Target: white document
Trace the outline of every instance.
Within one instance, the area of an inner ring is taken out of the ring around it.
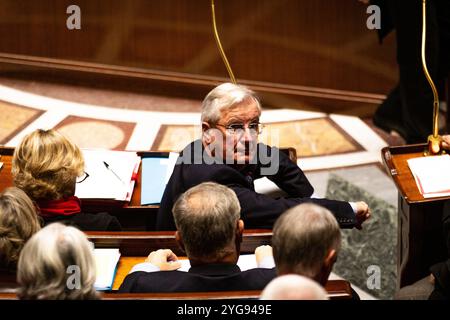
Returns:
[[[119,249],[94,249],[94,255],[96,266],[96,281],[94,286],[96,290],[111,290],[113,285],[115,275],[118,263],[121,255],[120,254]]]
[[[87,179],[80,183],[76,184],[75,196],[86,199],[101,199],[130,200],[134,185],[133,174],[137,173],[139,166],[140,158],[135,152],[117,151],[89,149],[82,149],[85,162],[85,171],[90,175]]]
[[[437,197],[450,195],[450,155],[443,155],[441,156],[433,156],[414,158],[407,160],[410,169],[415,179],[418,189],[425,198]]]
[[[243,255],[240,255],[237,264],[241,270],[241,271],[245,271],[250,269],[257,268],[256,259],[254,254],[247,254]],[[181,259],[179,260],[181,263],[181,268],[177,270],[180,271],[185,271],[185,272],[189,271],[190,267],[190,261],[187,259]]]
[[[266,177],[265,177],[258,179],[254,180],[255,191],[258,193],[266,195],[272,197],[272,198],[283,197],[287,196],[287,193],[285,192],[281,189],[273,182]]]

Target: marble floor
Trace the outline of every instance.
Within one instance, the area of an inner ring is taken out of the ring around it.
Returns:
[[[362,230],[353,229],[342,231],[342,247],[333,271],[338,275],[350,281],[354,285],[374,297],[381,299],[392,299],[395,293],[396,279],[397,214],[397,190],[393,183],[382,170],[379,165],[365,165],[352,168],[331,170],[325,172],[307,173],[308,178],[315,187],[316,196],[349,201],[365,201],[371,209],[372,215],[371,219],[365,223]],[[371,276],[375,271],[380,273],[379,285],[374,285]]]

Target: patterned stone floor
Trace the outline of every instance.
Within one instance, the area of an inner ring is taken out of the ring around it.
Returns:
[[[96,147],[112,149],[139,150],[161,150],[178,151],[191,141],[200,136],[199,128],[200,116],[199,112],[168,112],[122,109],[115,107],[93,105],[57,99],[4,86],[0,84],[0,106],[2,113],[0,120],[0,143],[14,147],[28,133],[38,128],[56,128],[82,147]],[[380,150],[387,144],[366,123],[357,117],[311,112],[289,109],[265,110],[260,120],[267,125],[261,137],[262,141],[281,147],[296,147],[300,166],[305,170],[314,170],[349,166],[380,162]]]
[[[372,217],[364,226],[363,230],[359,231],[355,229],[342,231],[342,248],[337,262],[334,268],[334,272],[378,298],[385,299],[392,299],[395,292],[396,278],[397,209],[396,207],[364,189],[337,175],[331,173],[328,183],[326,198],[345,200],[348,201],[363,200],[368,204],[372,212]],[[374,268],[380,271],[380,286],[377,288],[369,278],[373,273]],[[395,193],[395,186],[391,189]]]
[[[305,173],[315,188],[315,196],[350,201],[364,201],[369,204],[372,212],[372,218],[364,224],[363,230],[359,231],[355,229],[349,230],[343,230],[342,248],[333,272],[340,276],[351,281],[353,285],[363,290],[374,297],[382,299],[392,299],[394,295],[396,280],[397,213],[397,190],[393,182],[385,173],[383,168],[377,164],[371,164],[348,168],[344,168]],[[379,268],[381,279],[379,288],[367,284],[373,268]]]

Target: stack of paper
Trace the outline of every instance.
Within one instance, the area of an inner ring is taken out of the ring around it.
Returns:
[[[94,249],[94,255],[96,266],[96,276],[95,289],[100,291],[111,290],[113,285],[118,262],[120,258],[120,254],[119,249]]]
[[[135,152],[119,151],[84,149],[83,154],[85,162],[85,170],[89,177],[81,183],[77,183],[75,195],[80,198],[89,199],[111,199],[123,201],[129,201],[131,198],[135,182],[134,178],[139,170],[140,158]]]
[[[434,156],[414,158],[407,160],[410,169],[414,177],[419,190],[424,198],[438,197],[450,195],[450,155],[443,155],[441,156]]]

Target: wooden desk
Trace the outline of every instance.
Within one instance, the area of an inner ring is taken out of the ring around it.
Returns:
[[[135,264],[143,262],[151,251],[163,248],[167,248],[173,251],[183,260],[185,254],[178,246],[175,239],[175,233],[171,231],[167,231],[161,232],[86,232],[88,239],[94,243],[96,248],[120,248],[121,256],[113,285],[113,290],[118,290],[124,279]],[[140,294],[119,294],[113,293],[104,295],[105,299],[189,299],[234,298],[258,298],[261,291],[236,291],[238,292],[188,293]],[[267,245],[271,243],[272,231],[263,229],[253,230],[249,229],[244,231],[241,247],[241,254],[252,254],[256,248],[261,245]],[[333,280],[328,282],[326,287],[331,299],[347,299],[351,298],[351,290],[348,282],[341,280]]]
[[[118,264],[116,273],[113,284],[112,290],[118,290],[123,282],[125,278],[129,273],[134,265],[144,262],[147,257],[148,256],[134,257],[128,257],[125,256],[121,257]]]
[[[141,167],[140,165],[137,179],[130,203],[108,200],[82,200],[82,210],[86,212],[108,212],[118,218],[124,230],[139,230],[143,231],[148,230],[153,230],[156,222],[156,215],[159,205],[140,206],[141,182]],[[11,173],[12,159],[14,148],[6,147],[0,147],[0,162],[3,162],[3,166],[0,170],[0,192],[8,187],[13,186],[13,181]],[[164,154],[160,152],[146,152],[145,155],[154,154]]]
[[[186,300],[225,299],[258,299],[261,293],[261,290],[247,290],[243,291],[233,291],[211,292],[192,292],[170,293],[106,293],[102,294],[102,299],[106,300]],[[347,300],[352,299],[352,294],[350,284],[344,280],[329,280],[326,285],[325,288],[328,294],[329,300]],[[17,300],[17,297],[15,293],[0,293],[0,300]]]
[[[108,212],[117,217],[124,230],[131,231],[150,231],[155,230],[156,220],[156,215],[160,205],[151,205],[143,206],[140,204],[141,198],[141,178],[142,166],[140,165],[137,179],[130,202],[128,203],[119,201],[107,200],[82,200],[82,207],[83,211],[92,213],[97,212]],[[0,170],[0,192],[8,187],[13,186],[13,181],[11,173],[11,168],[12,156],[14,152],[14,148],[6,147],[0,147],[0,162],[5,163]],[[279,149],[286,154],[295,164],[298,159],[295,148],[283,148]],[[139,150],[138,155],[142,157],[151,156],[168,156],[170,152],[155,152],[151,151],[141,152]]]
[[[179,247],[175,239],[175,231],[132,232],[85,232],[89,240],[93,242],[96,248],[119,248],[122,256],[146,256],[152,251],[163,248],[170,249],[176,254],[180,256],[185,254]],[[261,245],[271,245],[272,231],[267,229],[248,229],[244,231],[241,246],[241,253],[245,254],[254,253],[255,248]]]
[[[178,245],[175,238],[175,232],[171,231],[156,231],[154,232],[85,232],[91,242],[93,242],[96,248],[119,248],[121,255],[113,286],[113,290],[117,290],[120,286],[126,276],[134,265],[138,263],[143,262],[150,252],[160,249],[170,249],[180,257],[185,256],[185,254]],[[252,254],[257,247],[261,245],[270,245],[272,234],[271,230],[260,229],[256,230],[249,229],[244,231],[241,246],[241,254]]]
[[[413,283],[429,274],[429,268],[432,264],[444,260],[446,256],[445,242],[442,236],[442,217],[443,203],[450,197],[428,198],[423,198],[418,189],[407,163],[407,159],[423,156],[426,144],[405,146],[382,148],[382,156],[388,175],[392,177],[398,189],[398,230],[397,253],[397,289]]]
[[[151,251],[163,248],[171,248],[182,260],[184,253],[177,245],[175,239],[174,232],[87,232],[88,239],[93,242],[97,248],[119,248],[121,252],[121,256],[113,285],[113,291],[118,290],[124,279],[135,264],[143,262]],[[105,293],[102,299],[123,299],[142,300],[165,299],[257,299],[262,291],[255,290],[251,291],[200,292],[184,293],[159,293],[131,294]],[[257,246],[269,244],[272,235],[271,230],[245,230],[241,247],[241,254],[253,253]],[[347,281],[341,280],[329,280],[325,288],[329,295],[330,299],[336,300],[347,299],[351,299],[352,295],[350,285]],[[17,299],[14,293],[0,293],[0,299]]]
[[[165,298],[169,299],[176,298],[190,298],[201,299],[222,298],[226,297],[231,299],[236,298],[242,299],[249,298],[258,298],[261,293],[258,289],[251,291],[241,291],[221,293],[217,292],[207,292],[203,293],[199,292],[191,293],[172,293],[144,294],[140,296],[135,296],[138,294],[119,294],[119,296],[114,296],[118,293],[108,293],[103,296],[107,299],[136,299],[143,298],[148,299],[153,298],[158,299]],[[145,261],[146,257],[121,257],[113,284],[113,291],[118,290],[126,277],[134,265]],[[336,300],[341,299],[351,299],[351,293],[350,284],[344,280],[329,280],[325,287],[329,295],[330,299]],[[186,257],[178,257],[181,259],[186,259]]]
[[[0,160],[3,164],[2,168],[0,168],[0,192],[4,190],[4,189],[8,187],[13,186],[13,181],[11,173],[12,157],[15,148],[0,147]]]
[[[140,204],[141,198],[141,174],[142,168],[139,166],[138,176],[131,199],[129,203],[119,201],[97,200],[83,200],[83,207],[93,207],[93,210],[98,210],[98,206],[110,206],[114,209],[121,208],[125,208],[129,211],[139,209],[139,210],[146,209],[158,209],[160,205],[151,205],[143,206]],[[0,146],[0,162],[4,163],[3,167],[0,170],[0,191],[13,185],[13,181],[11,173],[12,161],[12,157],[15,149],[11,147],[4,147]],[[169,152],[157,152],[150,151],[146,152],[137,152],[138,155],[142,157],[151,156],[168,156]]]

